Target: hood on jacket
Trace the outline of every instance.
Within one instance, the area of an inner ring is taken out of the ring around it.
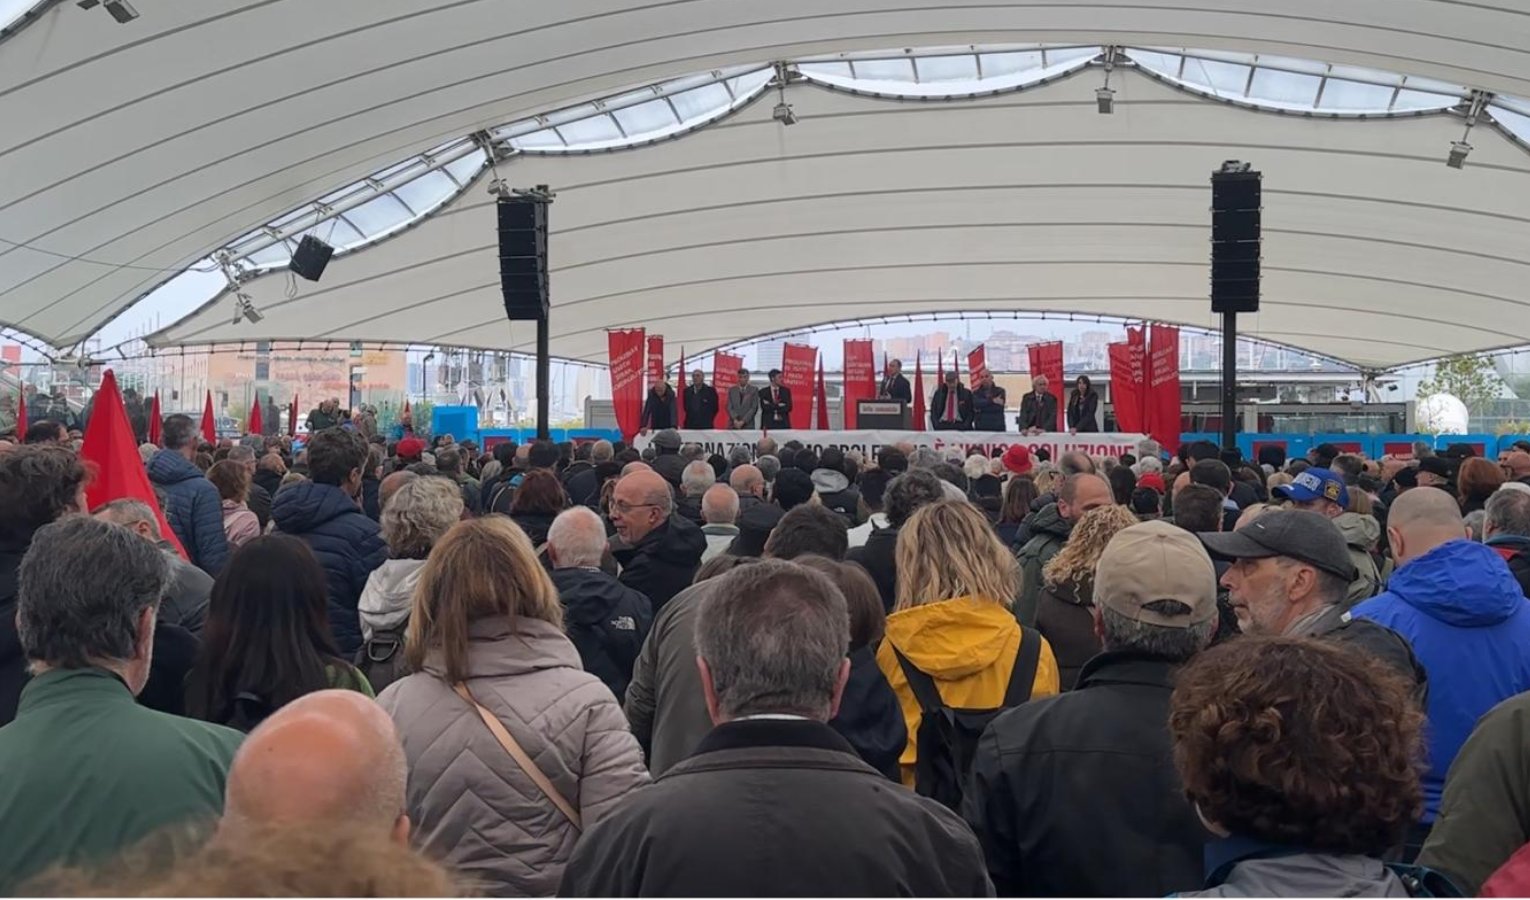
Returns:
[[[1388,592],[1436,620],[1458,627],[1484,627],[1504,621],[1526,602],[1526,597],[1504,560],[1494,549],[1465,539],[1456,539],[1448,542],[1398,568],[1388,584]]]
[[[347,514],[362,514],[358,503],[336,486],[305,481],[292,484],[280,491],[272,501],[272,519],[280,532],[293,535],[302,535],[329,521]]]
[[[1045,533],[1066,541],[1071,532],[1072,524],[1063,518],[1055,501],[1045,505],[1024,519],[1022,524],[1027,527],[1032,537]]]
[[[1086,578],[1082,584],[1077,581],[1070,579],[1057,583],[1046,582],[1043,588],[1048,591],[1058,600],[1071,605],[1089,608],[1092,604],[1092,578]]]
[[[812,470],[811,481],[815,490],[820,494],[830,494],[839,492],[847,489],[850,483],[848,478],[840,471],[824,468]]]
[[[206,476],[197,466],[175,450],[160,449],[151,459],[147,468],[148,475],[152,481],[162,484],[175,484],[194,479],[202,479]]]
[[[581,659],[576,648],[560,628],[545,621],[524,616],[517,617],[513,623],[501,615],[470,621],[468,628],[468,672],[470,678],[488,678],[521,675],[536,671],[557,668],[583,669]],[[439,650],[432,650],[426,657],[425,669],[438,676],[444,673]]]
[[[365,633],[369,636],[376,632],[396,628],[406,621],[411,610],[413,593],[426,561],[411,559],[389,559],[371,573],[359,600],[358,610]]]
[[[1343,535],[1348,546],[1368,551],[1377,546],[1381,533],[1380,522],[1373,516],[1350,512],[1346,512],[1337,517],[1333,521]]]
[[[705,536],[698,525],[679,515],[671,515],[665,526],[660,526],[646,535],[628,552],[651,556],[662,561],[683,565],[693,562],[705,551],[707,544]]]
[[[1019,626],[1012,612],[999,604],[968,597],[964,597],[922,605],[893,613],[886,618],[886,639],[919,669],[934,678],[944,680],[959,680],[994,665],[1006,647],[1013,648]]]
[[[597,569],[575,568],[560,568],[552,571],[552,579],[564,607],[566,623],[589,626],[598,624],[608,619],[616,607],[627,594],[637,594],[615,578]]]
[[[1182,893],[1178,896],[1294,897],[1411,897],[1400,879],[1390,871],[1382,861],[1366,856],[1311,852],[1287,853],[1279,855],[1242,859],[1226,870],[1222,879],[1214,878],[1206,891]],[[1215,852],[1216,842],[1207,848],[1208,864]]]

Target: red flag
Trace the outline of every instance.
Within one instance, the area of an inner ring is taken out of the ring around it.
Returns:
[[[937,351],[937,366],[936,381],[937,387],[944,383],[943,355]]]
[[[1179,363],[1179,331],[1177,327],[1154,324],[1151,328],[1149,365],[1147,430],[1149,434],[1169,453],[1176,453],[1179,446],[1182,421]]]
[[[1118,430],[1128,433],[1145,433],[1142,421],[1142,381],[1133,379],[1133,348],[1127,341],[1108,344],[1112,406]]]
[[[298,397],[295,391],[290,403],[289,412],[289,419],[287,431],[289,437],[295,436],[296,432],[298,413]],[[404,421],[408,423],[408,402],[406,399],[406,404],[404,416]]]
[[[162,446],[162,424],[163,424],[159,392],[156,391],[151,403],[147,434],[147,441],[156,446]]]
[[[638,432],[646,386],[643,382],[645,342],[644,328],[608,331],[608,369],[612,386],[613,405],[619,429],[624,439],[629,440]]]
[[[842,394],[842,404],[845,427],[852,430],[859,427],[858,414],[858,401],[875,399],[878,387],[874,369],[874,359],[871,340],[845,340],[844,345],[844,384]]]
[[[916,369],[913,393],[913,428],[917,431],[923,431],[927,430],[926,417],[926,403],[922,371],[922,355],[916,351]]]
[[[172,543],[184,558],[185,553],[161,511],[138,450],[113,371],[107,369],[104,374],[101,386],[94,399],[92,414],[87,425],[80,456],[95,471],[86,489],[87,506],[93,510],[109,501],[127,498],[141,501],[154,511],[161,536]]]
[[[1064,396],[1063,355],[1063,345],[1061,340],[1039,344],[1030,345],[1028,349],[1031,378],[1045,375],[1049,382],[1050,391],[1057,399],[1058,422],[1052,423],[1051,430],[1058,432],[1065,430],[1062,421],[1065,417],[1066,403]]]
[[[980,344],[968,353],[969,381],[969,387],[974,386],[989,372],[986,363],[986,344]]]
[[[214,415],[211,392],[209,388],[206,394],[203,414],[200,426],[201,433],[207,443],[216,445],[217,441],[216,428],[216,421]]]
[[[643,385],[645,389],[664,379],[666,372],[664,362],[664,339],[662,335],[647,336],[647,367],[648,385]]]
[[[29,426],[28,421],[28,415],[24,388],[19,391],[17,410],[16,431],[17,439],[24,439],[27,430]]]
[[[788,416],[791,428],[799,430],[807,429],[811,422],[812,393],[814,382],[814,368],[817,357],[817,349],[809,345],[786,343],[783,348],[782,374],[779,382],[792,393],[792,408]]]
[[[739,372],[743,363],[743,357],[714,351],[713,370],[713,387],[717,392],[719,401],[717,414],[714,420],[714,429],[727,429],[732,426],[727,413],[727,401],[728,391],[738,384]]]
[[[261,405],[258,393],[257,392],[252,403],[248,418],[248,427],[247,434],[254,435],[260,435],[263,431],[263,422]]]
[[[815,394],[816,417],[814,426],[816,430],[828,430],[830,426],[828,413],[824,367],[821,353],[818,360]]]

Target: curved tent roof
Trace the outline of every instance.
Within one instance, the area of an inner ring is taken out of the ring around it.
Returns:
[[[870,0],[757,4],[602,2],[527,4],[401,0],[328,0],[322,3],[162,0],[126,26],[72,3],[50,3],[0,44],[0,238],[0,320],[63,347],[77,343],[168,276],[318,196],[425,150],[457,155],[423,205],[447,204],[412,226],[405,187],[376,182],[386,251],[347,254],[289,301],[286,278],[265,276],[244,285],[264,319],[231,325],[226,297],[153,338],[156,345],[279,337],[435,343],[529,350],[530,331],[504,323],[495,272],[493,215],[481,186],[462,192],[483,154],[462,136],[644,83],[717,66],[729,81],[771,61],[870,48],[1038,41],[1255,51],[1407,73],[1447,85],[1530,97],[1530,15],[1513,3],[1290,3],[1007,2],[906,7]],[[785,328],[896,312],[1046,310],[1207,324],[1207,173],[1225,158],[1249,159],[1266,173],[1266,305],[1247,333],[1378,368],[1455,352],[1528,343],[1530,153],[1479,123],[1466,170],[1447,169],[1444,155],[1463,130],[1459,115],[1335,121],[1254,112],[1208,101],[1118,67],[1114,116],[1094,111],[1100,69],[1018,93],[926,104],[872,99],[795,83],[784,92],[800,123],[785,129],[771,118],[774,91],[715,124],[642,149],[583,155],[519,155],[498,164],[507,183],[553,186],[554,354],[603,362],[605,328],[646,323],[694,351]],[[1215,58],[1196,62],[1211,90],[1231,96]],[[345,219],[339,243],[367,244],[372,229]],[[1142,65],[1164,72],[1173,58],[1139,53]]]

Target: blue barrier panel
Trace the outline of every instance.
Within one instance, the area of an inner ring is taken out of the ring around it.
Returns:
[[[474,406],[435,406],[432,411],[432,435],[437,436],[451,434],[456,441],[471,440],[477,441],[479,436],[478,421],[478,409]]]
[[[1530,436],[1522,435],[1503,435],[1498,437],[1498,453],[1501,454],[1509,451],[1514,443],[1520,441],[1530,441]]]

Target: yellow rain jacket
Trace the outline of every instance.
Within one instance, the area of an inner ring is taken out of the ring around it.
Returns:
[[[876,652],[878,665],[898,698],[909,736],[900,760],[904,784],[913,787],[916,756],[916,739],[921,716],[919,705],[892,650],[895,646],[913,665],[933,678],[943,701],[952,708],[989,709],[1001,706],[1020,646],[1022,631],[1012,611],[997,603],[965,596],[894,612],[886,618],[886,638]],[[1042,642],[1031,697],[1049,697],[1059,692],[1059,671],[1051,647],[1038,635]]]

